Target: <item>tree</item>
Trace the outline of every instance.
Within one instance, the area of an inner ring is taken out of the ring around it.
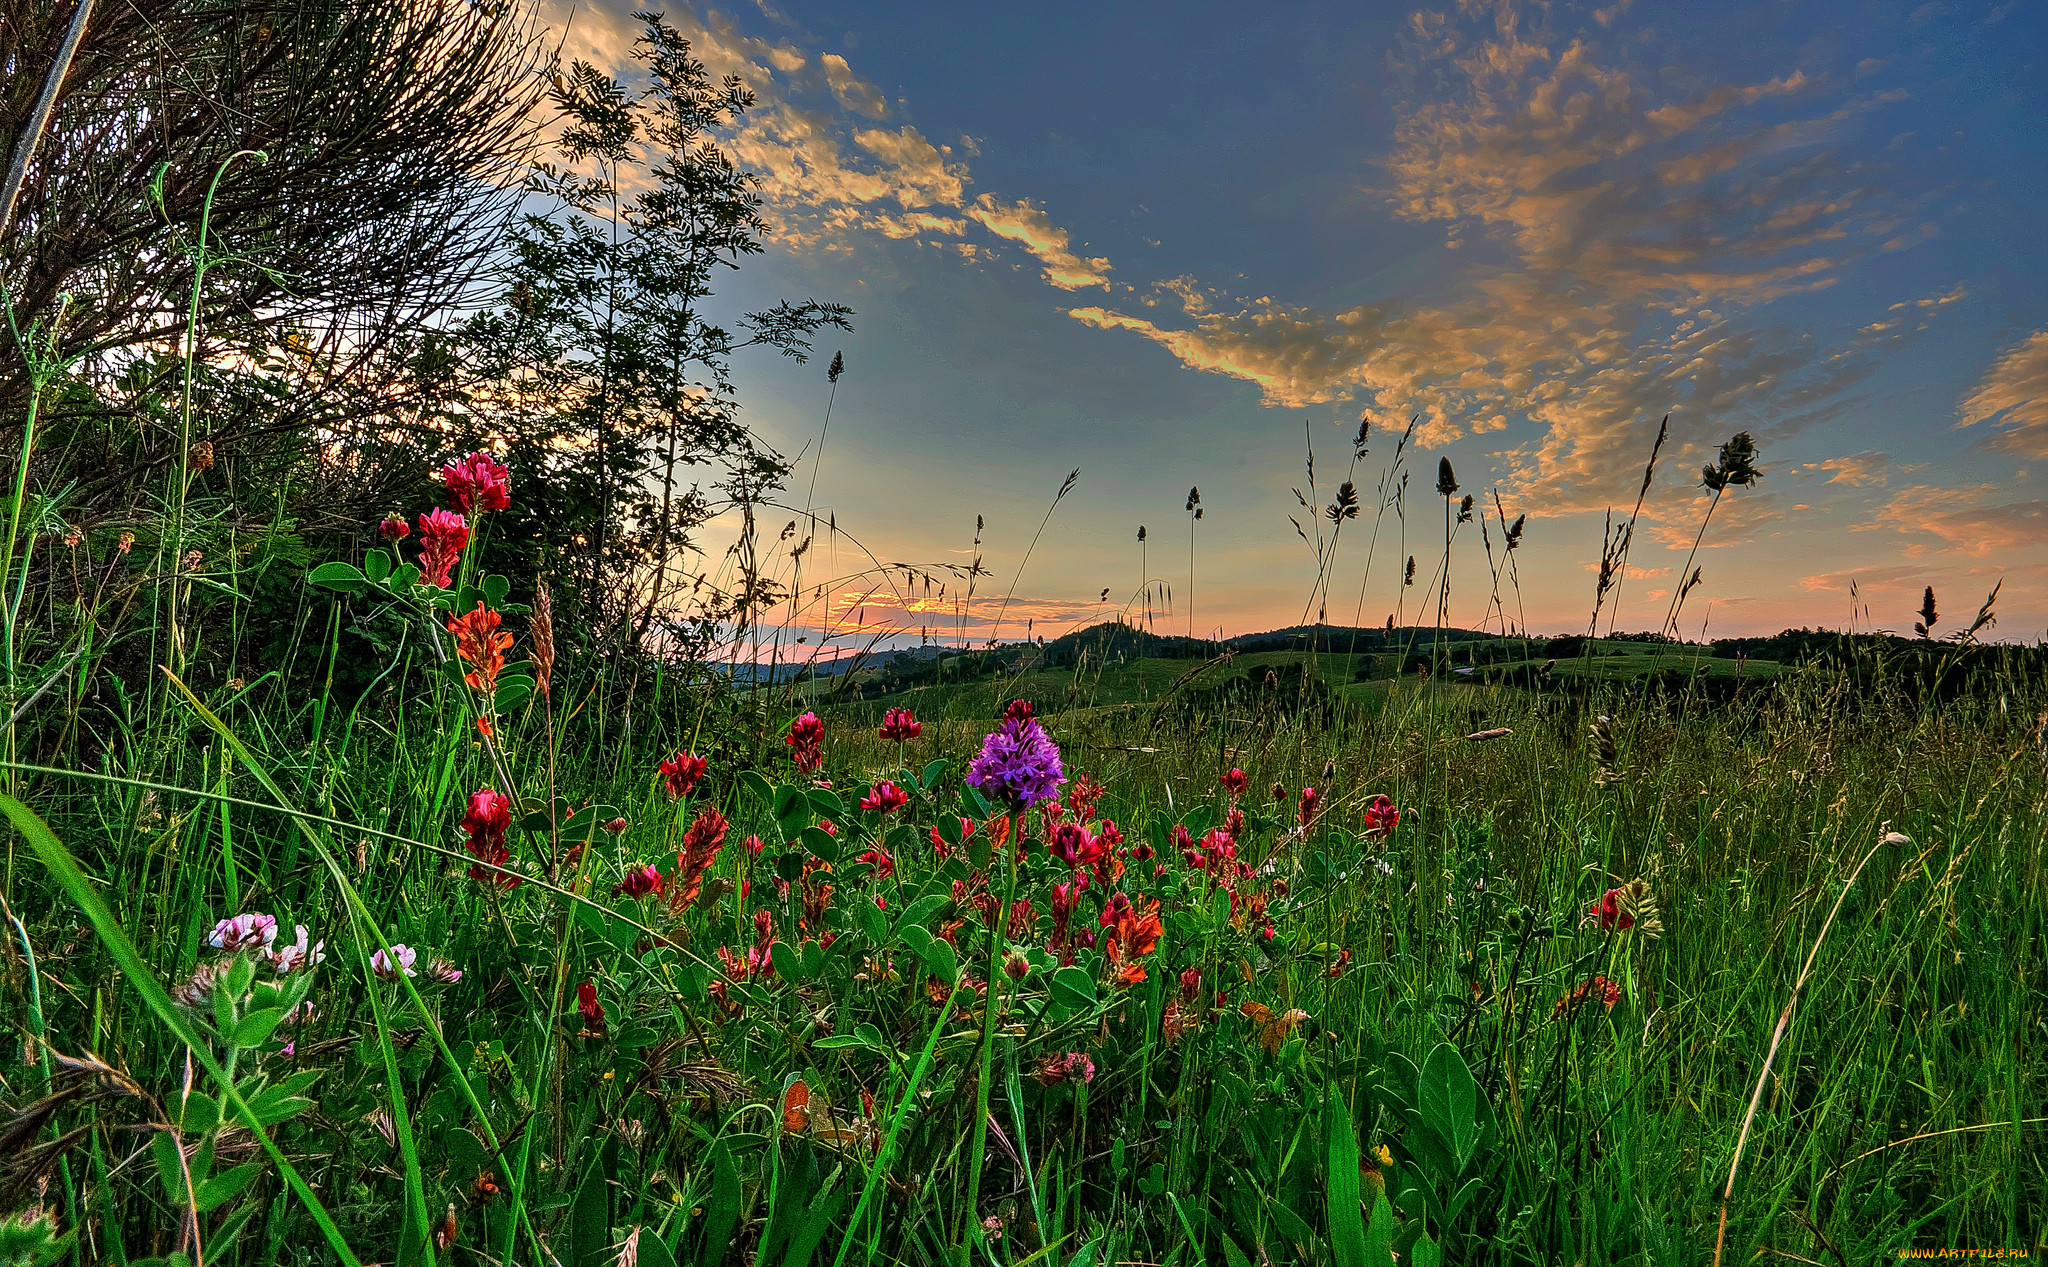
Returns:
[[[525,214],[512,234],[509,279],[499,303],[468,325],[466,407],[477,436],[507,448],[528,489],[500,527],[519,536],[539,571],[560,565],[575,579],[573,598],[582,609],[569,623],[638,650],[664,619],[675,555],[724,500],[752,500],[781,483],[788,466],[741,424],[729,372],[734,352],[759,345],[803,361],[821,327],[850,328],[851,308],[810,300],[745,314],[730,331],[704,315],[717,272],[763,250],[756,176],[739,168],[715,139],[753,106],[753,94],[736,77],[714,82],[683,36],[657,15],[643,13],[644,33],[634,48],[649,85],[639,93],[585,62],[555,74],[550,99],[560,118],[559,162],[540,165],[526,187],[545,207]],[[723,470],[712,489],[678,486],[679,469],[710,464]],[[644,188],[628,197],[621,186],[632,167],[643,167]]]

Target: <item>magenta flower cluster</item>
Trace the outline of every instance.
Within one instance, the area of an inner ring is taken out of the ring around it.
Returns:
[[[1013,705],[1000,728],[986,736],[980,753],[971,761],[966,781],[993,799],[1020,809],[1057,797],[1059,787],[1066,782],[1058,749],[1031,714],[1029,704]]]

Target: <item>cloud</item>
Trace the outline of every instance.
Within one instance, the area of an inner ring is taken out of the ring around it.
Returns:
[[[887,101],[879,89],[855,75],[846,59],[838,54],[827,53],[820,57],[820,64],[828,84],[840,105],[851,112],[878,120],[887,116]]]
[[[1759,83],[1714,86],[1671,100],[1584,41],[1527,34],[1511,5],[1498,7],[1492,28],[1471,33],[1441,14],[1418,14],[1403,54],[1413,82],[1445,85],[1432,99],[1410,101],[1397,124],[1381,193],[1395,217],[1442,227],[1459,254],[1433,292],[1330,308],[1205,292],[1195,305],[1185,283],[1140,301],[1153,310],[1177,295],[1182,314],[1090,306],[1069,310],[1076,321],[1150,338],[1190,368],[1253,382],[1268,405],[1286,407],[1361,400],[1387,416],[1423,415],[1426,445],[1505,428],[1510,487],[1548,512],[1595,509],[1632,492],[1658,418],[1673,411],[1670,458],[1697,455],[1740,428],[1779,438],[1835,416],[1850,390],[1877,370],[1870,349],[1909,337],[1931,306],[1888,315],[1837,347],[1807,330],[1766,325],[1758,314],[1774,300],[1827,287],[1898,228],[1883,188],[1827,145],[1845,120],[1885,104],[1881,94],[1852,96],[1794,67]]]
[[[2048,457],[2048,330],[2040,330],[2003,354],[1989,369],[1975,391],[1960,406],[1958,427],[1967,427],[1992,421],[2003,426],[1988,441],[1989,447],[2031,458]]]
[[[1804,476],[1827,475],[1827,484],[1843,484],[1854,488],[1886,482],[1890,459],[1882,452],[1866,451],[1861,453],[1800,465],[1793,468],[1795,473]]]
[[[1110,265],[1108,258],[1083,258],[1072,251],[1068,231],[1054,224],[1047,213],[1027,199],[1007,204],[983,193],[965,213],[1000,238],[1019,243],[1042,264],[1045,282],[1064,291],[1097,286],[1108,290]]]

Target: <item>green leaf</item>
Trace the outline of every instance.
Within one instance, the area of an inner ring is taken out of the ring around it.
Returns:
[[[952,944],[942,939],[933,938],[923,950],[920,956],[928,971],[941,981],[949,985],[957,982],[959,972],[956,952]]]
[[[1477,1085],[1456,1047],[1442,1043],[1429,1054],[1423,1067],[1418,1106],[1425,1119],[1452,1151],[1456,1170],[1445,1178],[1455,1178],[1472,1159],[1478,1145]]]
[[[578,1188],[570,1214],[568,1267],[608,1267],[612,1261],[611,1196],[604,1160],[601,1154],[587,1169]]]
[[[1366,1231],[1361,1215],[1359,1154],[1352,1114],[1338,1087],[1332,1084],[1326,1095],[1323,1114],[1327,1169],[1329,1237],[1336,1267],[1366,1267],[1373,1262],[1368,1250]]]
[[[1365,1267],[1394,1267],[1395,1261],[1392,1245],[1396,1228],[1392,1207],[1384,1193],[1378,1193],[1376,1197],[1365,1236]]]
[[[266,1042],[283,1018],[285,1011],[279,1007],[251,1013],[241,1018],[235,1026],[231,1040],[234,1046],[247,1048],[259,1046]]]
[[[887,915],[866,895],[857,895],[850,902],[851,917],[871,944],[878,948],[887,942],[889,930]]]
[[[1231,891],[1219,885],[1212,898],[1210,911],[1212,927],[1220,929],[1228,926],[1231,914]]]
[[[1414,1267],[1443,1267],[1443,1252],[1441,1246],[1424,1234],[1410,1249],[1409,1263]]]
[[[738,1170],[731,1155],[730,1144],[719,1138],[709,1148],[712,1177],[712,1190],[701,1221],[705,1230],[704,1248],[699,1261],[704,1267],[719,1267],[725,1260],[741,1215],[745,1196]]]
[[[777,940],[770,945],[770,958],[777,973],[782,979],[793,984],[803,981],[805,975],[797,952],[785,941]]]
[[[805,793],[806,798],[815,812],[827,818],[843,817],[847,812],[841,798],[832,789],[812,788]]]
[[[923,924],[952,900],[949,894],[928,894],[909,904],[898,920],[899,925]]]
[[[812,826],[803,828],[800,838],[804,846],[815,856],[828,863],[836,863],[841,855],[840,844],[836,837],[819,827]]]
[[[308,580],[317,586],[349,594],[358,594],[369,585],[368,579],[360,568],[344,561],[336,560],[316,566],[308,575]]]
[[[502,575],[490,574],[483,578],[482,588],[487,606],[493,609],[501,607],[509,596],[511,585],[510,579]]]
[[[922,787],[928,790],[934,788],[945,773],[948,767],[948,760],[941,758],[932,761],[927,764],[919,777],[919,782]]]
[[[1071,1009],[1084,1011],[1092,1009],[1096,1005],[1097,997],[1094,979],[1087,971],[1077,966],[1069,966],[1059,970],[1052,976],[1049,985],[1051,995],[1054,1000]]]
[[[941,839],[945,841],[950,848],[957,849],[962,842],[963,834],[960,817],[950,813],[941,817],[937,825],[937,830]]]
[[[812,1045],[815,1049],[829,1051],[853,1048],[865,1048],[873,1046],[860,1036],[853,1034],[835,1034],[816,1040]]]
[[[365,556],[364,573],[369,582],[380,585],[390,576],[393,566],[392,556],[382,550],[372,550]]]
[[[775,797],[775,789],[763,775],[753,770],[744,770],[739,773],[738,778],[740,785],[765,802],[772,804]]]
[[[200,1213],[209,1212],[237,1195],[260,1174],[263,1168],[261,1163],[252,1161],[211,1177],[197,1186],[195,1204]]]

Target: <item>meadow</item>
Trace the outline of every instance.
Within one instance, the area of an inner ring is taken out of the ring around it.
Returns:
[[[1635,515],[1610,520],[1585,635],[1536,638],[1519,617],[1523,518],[1475,505],[1446,460],[1410,492],[1411,422],[1370,493],[1307,481],[1308,619],[1353,585],[1406,614],[1370,636],[1316,625],[1250,642],[1160,638],[1158,576],[1092,628],[1004,644],[982,623],[945,659],[883,649],[836,674],[784,674],[798,629],[858,647],[833,599],[909,569],[873,559],[825,577],[813,541],[858,558],[851,528],[795,497],[795,465],[741,424],[729,367],[743,347],[803,360],[852,310],[813,300],[712,321],[712,279],[764,246],[755,179],[719,148],[753,98],[707,72],[678,30],[646,15],[633,84],[550,56],[510,7],[413,0],[297,16],[136,0],[137,24],[35,16],[56,68],[0,89],[41,100],[0,209],[0,411],[14,445],[0,574],[2,1000],[14,1043],[0,1075],[0,1266],[276,1263],[563,1267],[878,1263],[1070,1267],[1861,1263],[1928,1252],[2047,1253],[2048,649],[1988,642],[1997,596],[1948,633],[1929,588],[1914,639],[1866,632],[1691,643],[1677,636],[1694,569],[1653,633],[1615,634]],[[1441,557],[1365,574],[1388,511],[1445,521]],[[1738,433],[1701,476],[1713,509],[1761,476],[1755,444]],[[1477,534],[1491,578],[1480,629],[1452,628],[1450,569],[1476,594]],[[241,68],[196,91],[158,64],[194,49]],[[967,609],[987,568],[975,558],[945,576]],[[160,132],[179,138],[178,163],[133,160]],[[711,524],[735,524],[724,557],[705,562]],[[819,448],[844,364],[832,357]]]
[[[1788,667],[1728,700],[1594,676],[1567,693],[1409,675],[1323,714],[1275,694],[1210,712],[1112,699],[1026,669],[912,710],[673,666],[596,712],[604,669],[557,662],[549,612],[422,515],[424,540],[313,568],[304,602],[366,608],[423,636],[352,702],[229,683],[201,696],[174,675],[142,760],[10,765],[10,990],[25,1057],[9,1074],[9,1194],[64,1230],[25,1261],[1281,1263],[1863,1261],[1924,1245],[2033,1246],[2041,1236],[2042,1053],[2043,681],[2027,649],[1993,650],[1963,690],[1936,700],[1903,673],[1851,691],[1838,667]],[[451,500],[478,519],[505,469],[477,456],[449,466]]]

